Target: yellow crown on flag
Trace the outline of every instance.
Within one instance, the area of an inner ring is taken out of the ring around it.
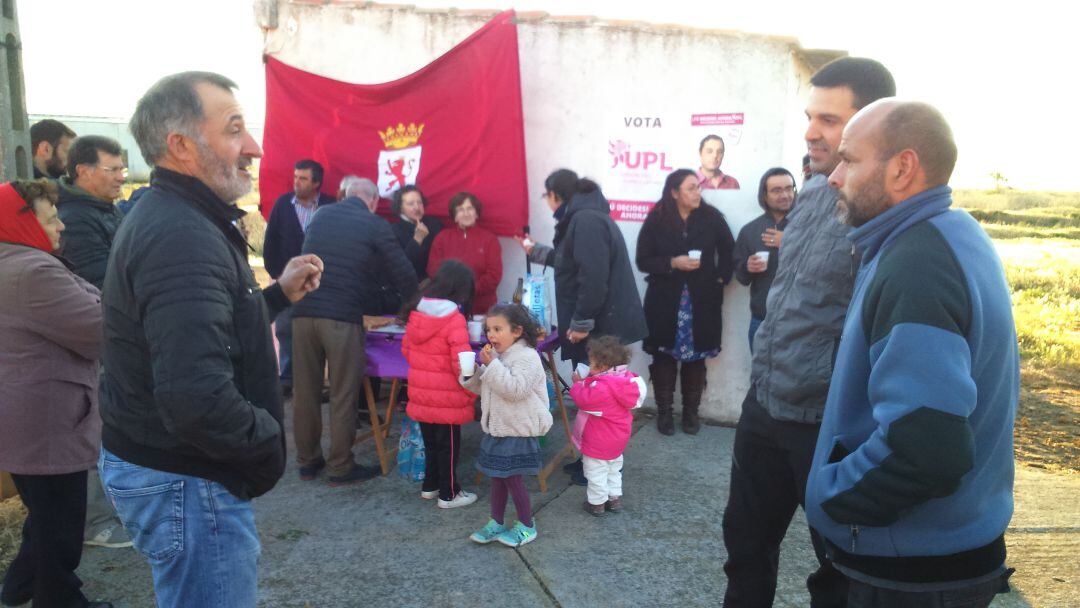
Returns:
[[[418,141],[423,131],[425,124],[418,125],[411,123],[406,127],[403,123],[399,123],[397,127],[389,126],[385,132],[379,130],[379,134],[383,141],[386,148],[393,149],[401,149],[415,145]]]

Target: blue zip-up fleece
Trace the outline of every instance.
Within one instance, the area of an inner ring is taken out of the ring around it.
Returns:
[[[1002,265],[988,236],[967,212],[951,209],[951,189],[943,185],[910,197],[849,234],[863,257],[843,332],[806,493],[806,511],[810,524],[828,540],[830,558],[841,566],[881,579],[914,583],[960,581],[989,574],[1005,564],[1004,532],[1013,512],[1013,427],[1019,388],[1018,350],[1009,292]]]

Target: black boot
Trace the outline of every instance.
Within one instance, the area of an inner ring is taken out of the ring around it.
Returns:
[[[674,394],[677,371],[677,361],[673,358],[658,352],[654,357],[653,362],[649,367],[654,390],[654,396],[658,411],[657,420],[657,428],[660,433],[669,436],[674,434],[673,409]]]
[[[706,370],[705,360],[682,363],[680,383],[683,402],[682,417],[682,430],[688,434],[697,434],[700,428],[699,409],[702,395],[706,385]]]

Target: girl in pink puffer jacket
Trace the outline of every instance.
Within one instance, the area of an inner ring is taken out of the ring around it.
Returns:
[[[621,510],[623,453],[631,435],[633,418],[631,410],[642,406],[647,390],[644,380],[625,368],[630,359],[630,349],[613,336],[602,336],[588,340],[589,374],[583,379],[575,372],[570,394],[579,411],[575,426],[575,438],[583,457],[583,470],[588,483],[585,511],[595,516],[601,516],[606,511],[617,512]]]

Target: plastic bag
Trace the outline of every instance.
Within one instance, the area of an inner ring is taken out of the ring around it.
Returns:
[[[552,309],[549,285],[545,274],[538,275],[528,274],[524,279],[522,304],[533,316],[542,328],[546,330],[551,326],[551,313]]]
[[[400,476],[414,482],[423,481],[425,476],[425,467],[426,463],[425,448],[419,423],[411,419],[407,415],[403,415],[397,456],[398,472]]]

